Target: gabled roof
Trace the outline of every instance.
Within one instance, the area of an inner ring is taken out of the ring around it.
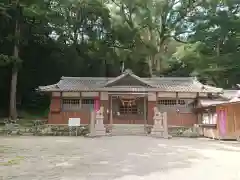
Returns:
[[[176,92],[193,92],[198,93],[196,92],[202,93],[200,92],[207,93],[222,93],[223,89],[205,85],[199,82],[196,78],[192,77],[162,77],[142,78],[135,75],[131,71],[127,70],[123,74],[119,76],[114,78],[98,77],[62,77],[58,83],[52,85],[46,86],[40,86],[37,90],[50,92],[53,91],[118,91],[116,92],[122,91],[129,92],[127,91],[157,92],[155,91]],[[116,82],[119,82],[127,76],[129,76],[137,81],[141,82],[140,85],[131,85],[122,83],[122,85],[116,85]]]
[[[152,87],[149,83],[142,78],[139,77],[134,74],[133,73],[131,70],[127,69],[125,72],[113,79],[108,81],[105,85],[105,87],[108,87],[117,82],[120,81],[127,76],[129,76],[138,81],[146,86]]]

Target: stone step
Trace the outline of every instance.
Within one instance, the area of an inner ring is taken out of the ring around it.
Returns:
[[[114,125],[112,126],[111,135],[144,135],[146,134],[144,128],[145,130],[144,125],[134,125],[123,124],[119,125]]]

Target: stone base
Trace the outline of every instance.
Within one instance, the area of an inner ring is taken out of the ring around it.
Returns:
[[[162,138],[167,139],[171,139],[173,137],[171,135],[163,136],[161,136],[156,134],[152,134],[149,136],[156,138]]]
[[[96,123],[95,130],[95,135],[98,136],[105,136],[106,134],[106,130],[103,124],[101,125],[97,125]]]
[[[168,139],[169,137],[168,133],[163,130],[165,129],[161,128],[153,128],[151,132],[151,136],[164,138]]]
[[[151,134],[160,134],[164,133],[164,129],[160,127],[153,127],[151,131]]]
[[[105,136],[106,134],[105,129],[104,131],[102,130],[98,130],[97,132],[96,130],[95,136]]]
[[[114,124],[113,126],[112,124],[111,132],[110,132],[112,136],[122,136],[135,135],[139,136],[146,135],[145,129],[143,124]]]
[[[96,136],[96,132],[94,131],[90,132],[88,135],[87,133],[87,137],[95,137]]]

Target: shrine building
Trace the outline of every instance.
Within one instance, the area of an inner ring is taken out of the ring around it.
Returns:
[[[48,124],[68,124],[69,118],[81,118],[81,124],[86,125],[90,123],[90,112],[99,110],[100,105],[104,107],[104,125],[125,124],[141,124],[147,126],[151,126],[153,123],[153,108],[157,106],[160,112],[167,112],[167,120],[168,126],[181,126],[190,127],[195,124],[202,123],[202,117],[196,109],[198,109],[200,105],[200,101],[205,101],[214,96],[218,96],[223,93],[223,89],[202,84],[194,77],[160,77],[144,78],[136,76],[131,70],[127,70],[117,77],[110,78],[104,77],[63,77],[56,84],[45,86],[40,86],[38,90],[45,93],[48,93],[51,97],[50,109],[48,119]]]

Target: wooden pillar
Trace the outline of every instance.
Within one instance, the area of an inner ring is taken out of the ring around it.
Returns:
[[[233,111],[233,115],[234,123],[233,121],[234,125],[234,134],[237,130],[237,125],[236,114],[235,109],[236,111],[236,107],[234,105]]]
[[[146,100],[147,102],[147,96],[144,96],[144,126],[148,125],[147,124],[147,118],[146,107],[146,102],[147,104]]]
[[[91,137],[95,136],[95,112],[93,109],[90,113],[90,132],[89,136]]]
[[[207,112],[208,116],[208,124],[212,124],[210,123],[211,119],[211,113],[209,109],[208,110]]]
[[[112,104],[112,96],[110,96],[110,108],[109,106],[110,112],[110,126],[112,126],[113,122],[113,117]]]
[[[148,92],[148,96],[146,97],[148,97],[147,106],[148,111],[147,115],[147,119],[148,125],[152,125],[154,124],[153,120],[154,112],[153,114],[153,109],[157,104],[157,92]]]
[[[179,100],[179,95],[177,91],[176,94],[176,109],[177,107],[176,111],[177,115],[177,120],[180,121],[180,125],[183,126],[183,121],[180,115],[181,112],[180,111],[178,102]]]

